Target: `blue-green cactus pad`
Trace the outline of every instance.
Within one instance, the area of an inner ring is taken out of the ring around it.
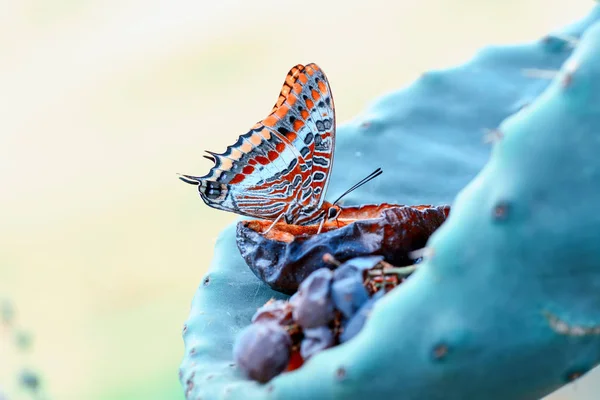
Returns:
[[[440,204],[454,202],[450,218],[429,240],[434,252],[409,280],[379,301],[362,331],[349,342],[318,354],[297,371],[282,374],[264,386],[244,379],[232,362],[232,346],[237,333],[249,323],[254,311],[271,297],[284,298],[259,281],[245,265],[236,247],[234,224],[223,231],[218,239],[212,264],[195,295],[184,333],[185,354],[181,367],[181,383],[188,399],[445,399],[537,399],[592,368],[600,361],[600,308],[600,214],[595,210],[600,199],[600,26],[591,27],[600,17],[600,8],[595,7],[587,18],[559,32],[561,36],[579,37],[590,28],[573,55],[571,41],[551,36],[526,45],[486,48],[461,67],[428,73],[409,87],[380,99],[360,116],[338,128],[335,163],[328,198],[334,197],[377,166],[383,167],[385,174],[348,198],[348,203]],[[573,70],[570,80],[564,73],[553,82],[528,76],[523,69],[558,69],[572,55],[566,67]],[[490,158],[490,146],[483,143],[484,130],[499,127],[505,137],[496,144]]]

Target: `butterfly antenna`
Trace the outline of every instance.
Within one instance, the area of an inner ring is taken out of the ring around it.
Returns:
[[[377,169],[361,180],[347,190],[333,202],[333,205],[337,204],[341,199],[353,191],[372,180],[382,174],[383,172],[381,168],[377,168]]]

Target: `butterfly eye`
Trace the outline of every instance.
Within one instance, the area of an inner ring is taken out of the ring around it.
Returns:
[[[199,188],[200,193],[210,200],[214,200],[220,197],[222,193],[222,187],[218,183],[211,181],[205,181]]]
[[[329,219],[329,220],[337,218],[341,210],[339,207],[335,206],[334,207],[330,207],[328,210],[327,219]]]

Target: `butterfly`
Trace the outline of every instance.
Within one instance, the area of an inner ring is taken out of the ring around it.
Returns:
[[[381,170],[377,170],[362,180],[332,203],[324,200],[334,159],[336,121],[334,104],[329,82],[323,70],[314,63],[304,65],[298,64],[288,72],[277,101],[268,116],[254,125],[249,132],[241,135],[235,143],[227,147],[226,151],[219,154],[208,151],[204,157],[215,163],[206,176],[181,175],[180,179],[187,183],[197,185],[202,200],[211,207],[247,216],[274,221],[269,230],[282,219],[288,224],[307,225],[319,223],[319,234],[325,221],[337,218],[341,210],[337,202],[346,194],[379,175]]]

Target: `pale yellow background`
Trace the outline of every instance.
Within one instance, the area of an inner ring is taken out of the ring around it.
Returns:
[[[379,95],[406,85],[425,70],[463,63],[481,46],[538,39],[546,32],[585,15],[594,2],[585,0],[516,0],[508,1],[424,0],[384,1],[178,0],[0,0],[0,295],[13,299],[18,307],[19,324],[35,333],[33,353],[24,360],[8,347],[6,332],[0,334],[0,381],[19,399],[29,398],[14,388],[12,375],[24,361],[40,370],[52,399],[180,399],[177,372],[182,352],[180,333],[193,293],[209,261],[216,233],[235,216],[206,207],[192,188],[176,180],[176,172],[204,174],[211,164],[200,157],[204,148],[219,152],[270,111],[288,69],[296,63],[317,62],[327,73],[334,91],[339,123],[348,120]],[[584,382],[568,398],[584,398]]]

